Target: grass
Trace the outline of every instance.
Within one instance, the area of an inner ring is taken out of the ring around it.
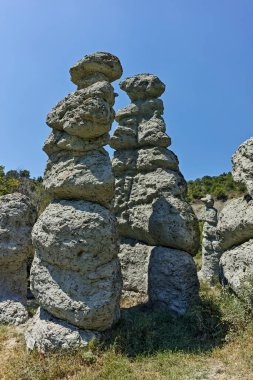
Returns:
[[[122,317],[120,322],[102,345],[91,344],[89,348],[71,352],[60,352],[43,355],[36,352],[30,354],[26,351],[22,331],[13,327],[0,326],[0,379],[7,380],[56,380],[60,379],[77,380],[152,380],[156,379],[173,380],[203,380],[207,379],[224,380],[253,380],[253,325],[251,314],[245,309],[237,298],[218,287],[210,288],[202,285],[201,296],[201,302],[192,306],[188,313],[183,317],[178,318],[165,312],[152,312],[143,308],[132,307],[123,310]]]

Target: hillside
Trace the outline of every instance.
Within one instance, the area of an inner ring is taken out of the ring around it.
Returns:
[[[227,172],[229,173],[224,173],[218,176],[205,176],[201,178],[196,178],[198,179],[188,181],[188,200],[192,203],[199,200],[207,194],[213,195],[216,200],[225,201],[228,199],[242,195],[245,191],[244,185],[239,183],[234,182],[231,172]]]

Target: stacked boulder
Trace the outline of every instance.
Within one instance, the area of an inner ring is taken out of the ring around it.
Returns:
[[[220,248],[219,238],[217,228],[218,218],[217,214],[217,210],[214,206],[214,200],[212,196],[208,194],[206,197],[201,199],[205,206],[205,211],[202,219],[204,222],[203,228],[202,251],[202,265],[201,269],[198,273],[198,276],[201,281],[206,282],[212,285],[216,283],[219,279],[219,262],[222,252]]]
[[[121,280],[116,227],[116,220],[110,210],[114,193],[114,180],[109,156],[103,147],[108,141],[108,134],[115,115],[113,108],[115,96],[114,90],[110,83],[122,76],[122,68],[118,58],[108,53],[96,53],[85,57],[70,69],[71,79],[79,88],[56,105],[48,115],[47,123],[53,130],[43,147],[49,158],[45,172],[44,185],[54,199],[42,214],[34,227],[32,237],[36,252],[31,271],[31,286],[33,293],[41,307],[28,329],[26,339],[29,349],[37,348],[40,352],[58,348],[70,348],[86,345],[88,340],[98,332],[108,329],[119,319],[119,301],[121,289]]]
[[[14,193],[0,197],[0,323],[12,324],[17,325],[25,322],[28,317],[26,306],[27,298],[27,288],[28,284],[27,277],[27,264],[28,258],[32,253],[32,246],[31,235],[32,227],[36,219],[36,212],[29,199],[25,196],[19,193]]]
[[[163,111],[163,102],[159,98],[165,90],[165,86],[157,76],[150,74],[142,74],[124,79],[120,84],[121,89],[126,91],[131,100],[131,104],[116,113],[116,119],[119,124],[110,140],[110,146],[116,150],[113,160],[113,169],[116,179],[115,201],[114,208],[117,217],[120,236],[120,257],[123,280],[123,296],[149,299],[150,304],[183,314],[192,300],[198,296],[198,281],[195,265],[191,255],[196,253],[199,243],[199,233],[198,222],[191,207],[186,201],[186,183],[178,167],[178,159],[172,151],[165,149],[171,144],[171,139],[167,136],[165,123],[162,117]]]
[[[248,193],[244,196],[236,199],[231,199],[221,211],[217,227],[220,240],[220,245],[223,253],[220,262],[220,269],[223,284],[227,286],[238,295],[244,297],[243,293],[245,289],[249,289],[251,297],[253,296],[252,292],[253,286],[253,202],[252,198],[253,194],[253,137],[240,145],[240,146],[232,158],[233,168],[232,174],[235,181],[243,183],[246,187]]]

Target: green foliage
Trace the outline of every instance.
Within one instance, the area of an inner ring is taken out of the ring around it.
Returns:
[[[50,197],[45,191],[41,181],[43,181],[42,177],[34,178],[30,178],[30,172],[27,170],[11,170],[5,173],[4,166],[0,165],[0,196],[15,192],[19,192],[23,194],[28,196],[31,200],[36,208],[39,214],[43,211],[50,201]]]
[[[213,195],[216,199],[225,201],[230,198],[241,195],[245,192],[245,188],[243,184],[234,182],[232,176],[231,172],[227,172],[229,173],[224,173],[218,176],[210,177],[212,176],[205,176],[200,179],[192,180],[188,181],[188,198],[190,202],[197,200],[199,200],[207,194]]]

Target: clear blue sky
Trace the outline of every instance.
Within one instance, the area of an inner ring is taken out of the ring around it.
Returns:
[[[155,73],[164,81],[167,87],[163,96],[168,134],[172,137],[172,149],[179,157],[181,170],[188,180],[207,175],[216,175],[231,169],[230,158],[240,143],[253,135],[253,0],[63,0],[0,0],[0,46],[1,50],[0,67],[1,78],[0,93],[1,118],[0,123],[0,164],[5,165],[6,169],[29,169],[33,177],[43,175],[47,156],[41,150],[43,142],[50,131],[45,122],[46,115],[55,104],[75,88],[69,79],[69,67],[86,54],[98,51],[108,51],[120,57],[124,70],[122,78],[143,72]],[[127,96],[121,91],[115,109],[130,104]],[[119,91],[117,81],[114,86]]]

